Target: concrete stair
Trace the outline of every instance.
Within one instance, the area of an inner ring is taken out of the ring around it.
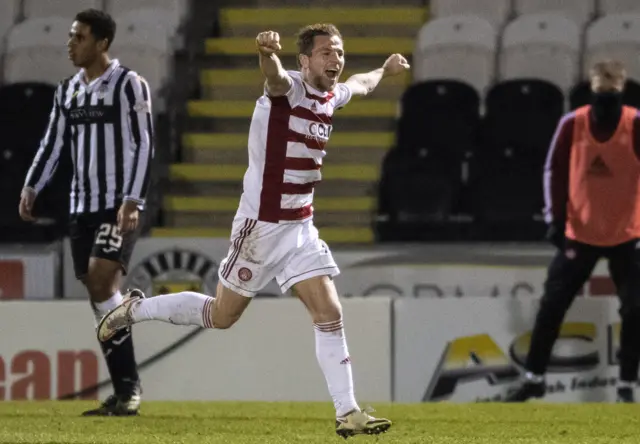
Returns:
[[[417,32],[426,20],[426,9],[418,2],[404,0],[385,7],[384,2],[344,1],[285,2],[240,0],[233,2],[233,7],[220,9],[219,16],[221,37],[205,39],[201,54],[192,59],[200,74],[200,97],[187,103],[188,118],[182,138],[182,163],[170,166],[170,190],[164,201],[165,226],[154,231],[156,236],[177,236],[210,235],[227,237],[242,189],[242,180],[247,164],[247,139],[250,120],[256,100],[262,93],[264,80],[259,70],[255,46],[255,36],[261,31],[270,29],[280,33],[283,50],[280,56],[287,69],[296,69],[295,33],[308,23],[331,22],[340,28],[345,41],[346,65],[342,80],[354,73],[368,71],[380,67],[389,54],[399,52],[410,58]],[[315,222],[324,240],[335,245],[373,242],[371,227],[376,199],[375,187],[384,155],[393,142],[398,100],[410,81],[410,74],[384,80],[372,95],[363,99],[355,99],[334,118],[334,130],[327,148],[328,155],[323,168],[323,183],[316,189]]]

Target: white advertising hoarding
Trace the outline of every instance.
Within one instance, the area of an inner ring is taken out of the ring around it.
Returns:
[[[500,400],[517,381],[529,347],[531,331],[538,306],[538,298],[476,298],[422,299],[400,298],[394,302],[395,368],[395,401],[404,402],[457,401],[462,402]],[[619,344],[619,331],[618,300],[614,298],[577,298],[566,317],[553,353],[547,377],[548,394],[544,401],[557,402],[585,402],[614,401],[618,369],[616,354]]]
[[[313,329],[310,318],[301,302],[293,298],[254,300],[237,324],[229,330],[200,330],[196,328],[148,322],[134,326],[134,342],[144,391],[143,398],[149,400],[331,401],[323,375],[317,362]],[[35,399],[56,399],[109,380],[94,330],[93,313],[86,301],[56,301],[52,302],[0,302],[0,400]],[[344,300],[344,316],[358,400],[374,402],[391,402],[391,319],[390,298]],[[99,392],[86,394],[85,399],[103,398],[110,394],[111,385],[107,382]]]
[[[48,245],[21,247],[5,246],[0,249],[0,300],[29,299],[53,299],[60,296],[61,285],[59,285],[61,272],[60,253]]]

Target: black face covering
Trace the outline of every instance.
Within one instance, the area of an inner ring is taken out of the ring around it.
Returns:
[[[620,119],[623,103],[622,93],[617,91],[609,91],[607,92],[598,92],[592,94],[592,114],[596,122],[606,125],[617,125]]]

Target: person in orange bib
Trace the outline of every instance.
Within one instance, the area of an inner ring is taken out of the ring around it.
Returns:
[[[607,258],[610,274],[620,299],[620,312],[622,324],[617,393],[617,402],[634,402],[634,387],[637,381],[640,358],[640,118],[638,109],[623,105],[622,95],[626,79],[626,70],[620,62],[609,60],[595,63],[590,74],[593,102],[563,116],[554,135],[548,154],[544,174],[545,219],[549,227],[546,238],[559,248],[549,267],[525,365],[524,381],[507,395],[506,402],[522,402],[532,398],[542,398],[546,393],[545,374],[550,364],[551,352],[566,313],[577,294],[589,278],[597,262],[602,258]]]

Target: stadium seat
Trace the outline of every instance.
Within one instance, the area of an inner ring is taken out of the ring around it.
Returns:
[[[539,80],[508,81],[497,84],[488,93],[486,103],[486,113],[484,117],[482,142],[470,163],[469,185],[464,189],[468,192],[462,199],[470,204],[468,210],[473,216],[475,232],[472,237],[482,240],[518,240],[518,232],[525,239],[532,239],[538,236],[539,222],[535,217],[540,215],[542,207],[542,189],[541,180],[544,163],[551,139],[564,110],[564,98],[561,90],[551,83]]]
[[[173,10],[158,8],[147,8],[141,9],[129,10],[121,15],[115,16],[115,20],[119,23],[131,24],[136,23],[140,24],[145,23],[149,25],[154,25],[167,34],[167,38],[171,38],[175,34],[179,27],[180,23],[180,16]]]
[[[516,13],[520,15],[543,13],[557,13],[561,14],[575,22],[576,25],[581,26],[588,22],[594,15],[596,11],[596,0],[515,0],[514,8]]]
[[[484,117],[482,143],[470,163],[469,185],[465,188],[469,193],[462,198],[471,207],[467,210],[473,215],[476,232],[473,236],[480,240],[517,240],[520,232],[523,240],[539,237],[540,221],[534,218],[540,215],[542,208],[542,175],[544,163],[551,139],[564,110],[564,97],[562,91],[553,84],[540,80],[514,80],[496,84],[488,93],[486,101],[486,112]]]
[[[56,83],[64,78],[75,74],[77,70],[68,59],[68,54],[66,45],[70,24],[69,19],[56,17],[40,18],[27,20],[13,27],[7,36],[7,51],[4,66],[4,82],[35,82]]]
[[[112,54],[119,59],[122,64],[136,71],[148,81],[153,96],[157,95],[168,73],[168,69],[171,52],[169,39],[170,31],[166,29],[166,24],[161,21],[163,15],[159,13],[156,17],[159,21],[137,21],[135,16],[129,16],[119,20],[119,34],[113,45]]]
[[[376,219],[375,230],[378,242],[444,240],[455,238],[456,224],[451,224],[451,216],[455,213],[462,183],[461,178],[460,163],[452,159],[448,161],[441,153],[439,158],[434,158],[428,150],[410,151],[394,148],[389,150],[382,164],[382,171],[378,191],[378,213]]]
[[[57,17],[66,19],[69,28],[75,15],[82,10],[91,8],[102,9],[102,0],[24,0],[24,14],[26,18],[34,18]]]
[[[3,191],[0,195],[0,210],[4,215],[2,219],[3,234],[11,233],[10,241],[34,240],[37,231],[20,221],[16,210],[21,189],[26,175],[47,126],[55,91],[55,85],[40,83],[14,83],[0,88],[0,135],[3,140],[0,159],[0,170],[4,172],[0,177],[0,186]],[[34,212],[38,217],[47,217],[58,220],[60,230],[66,221],[69,193],[68,189],[69,175],[71,162],[69,156],[61,156],[58,172],[36,201]]]
[[[433,17],[440,18],[459,15],[474,15],[485,19],[491,23],[494,27],[499,28],[504,24],[511,14],[511,0],[432,0],[430,4],[430,12]]]
[[[499,63],[499,72],[500,80],[526,79],[540,79],[554,84],[564,91],[568,91],[576,82],[579,76],[580,31],[577,25],[563,16],[554,14],[533,14],[520,17],[507,25],[503,37],[502,50]]]
[[[188,0],[129,0],[125,1],[121,0],[106,0],[106,9],[112,16],[117,17],[124,15],[133,10],[150,9],[170,11],[180,19],[186,14],[188,6]]]
[[[474,16],[453,16],[433,20],[424,25],[418,33],[416,47],[413,57],[413,63],[414,81],[419,82],[429,80],[457,80],[472,85],[482,97],[494,78],[494,70],[497,39],[497,30],[488,20]]]
[[[583,81],[576,85],[571,91],[569,101],[571,110],[574,110],[580,107],[591,103],[591,96],[590,81]],[[624,104],[638,108],[640,108],[640,83],[632,80],[628,80],[625,86],[623,101]]]
[[[22,131],[25,128],[32,128],[30,132],[33,132],[33,127],[39,128],[39,132],[42,134],[47,123],[53,102],[53,97],[56,87],[56,83],[42,83],[20,82],[5,85],[0,88],[0,124],[7,124],[12,128],[21,127],[16,130]],[[28,120],[24,116],[29,116]],[[25,132],[25,136],[29,133]]]
[[[624,63],[629,78],[640,81],[640,59],[637,55],[640,51],[640,13],[630,14],[614,14],[605,16],[592,23],[586,30],[586,36],[583,72],[583,78],[588,78],[589,70],[595,62],[605,59],[617,59]]]
[[[0,55],[4,52],[5,44],[5,38],[8,33],[10,29],[13,25],[17,17],[19,9],[19,0],[5,0],[0,2]]]
[[[469,193],[465,198],[469,203],[469,212],[474,219],[468,235],[470,240],[479,241],[539,241],[543,239],[545,228],[542,217],[543,201],[542,169],[533,167],[523,168],[527,160],[508,150],[501,158],[494,158],[490,167],[479,170],[479,173],[472,176],[466,189]]]
[[[599,13],[602,15],[617,14],[635,12],[640,12],[640,3],[636,0],[599,0]]]
[[[541,80],[513,80],[499,83],[493,86],[487,95],[485,113],[482,126],[482,142],[479,152],[487,158],[502,157],[509,150],[513,152],[513,156],[526,160],[528,168],[534,166],[529,162],[534,161],[542,165],[550,142],[557,125],[564,112],[565,99],[562,91],[551,83]]]
[[[53,102],[53,98],[56,86],[52,84],[24,82],[25,83],[14,83],[0,87],[0,134],[3,140],[4,162],[10,160],[15,167],[10,169],[2,169],[5,173],[10,171],[21,175],[25,173],[38,147],[39,140],[43,135],[47,125]]]
[[[480,119],[480,97],[474,88],[467,84],[458,81],[432,80],[411,85],[405,92],[401,99],[401,111],[396,134],[396,145],[399,150],[419,151],[423,149],[434,151],[457,152],[460,156],[466,151],[471,151],[476,146]]]

